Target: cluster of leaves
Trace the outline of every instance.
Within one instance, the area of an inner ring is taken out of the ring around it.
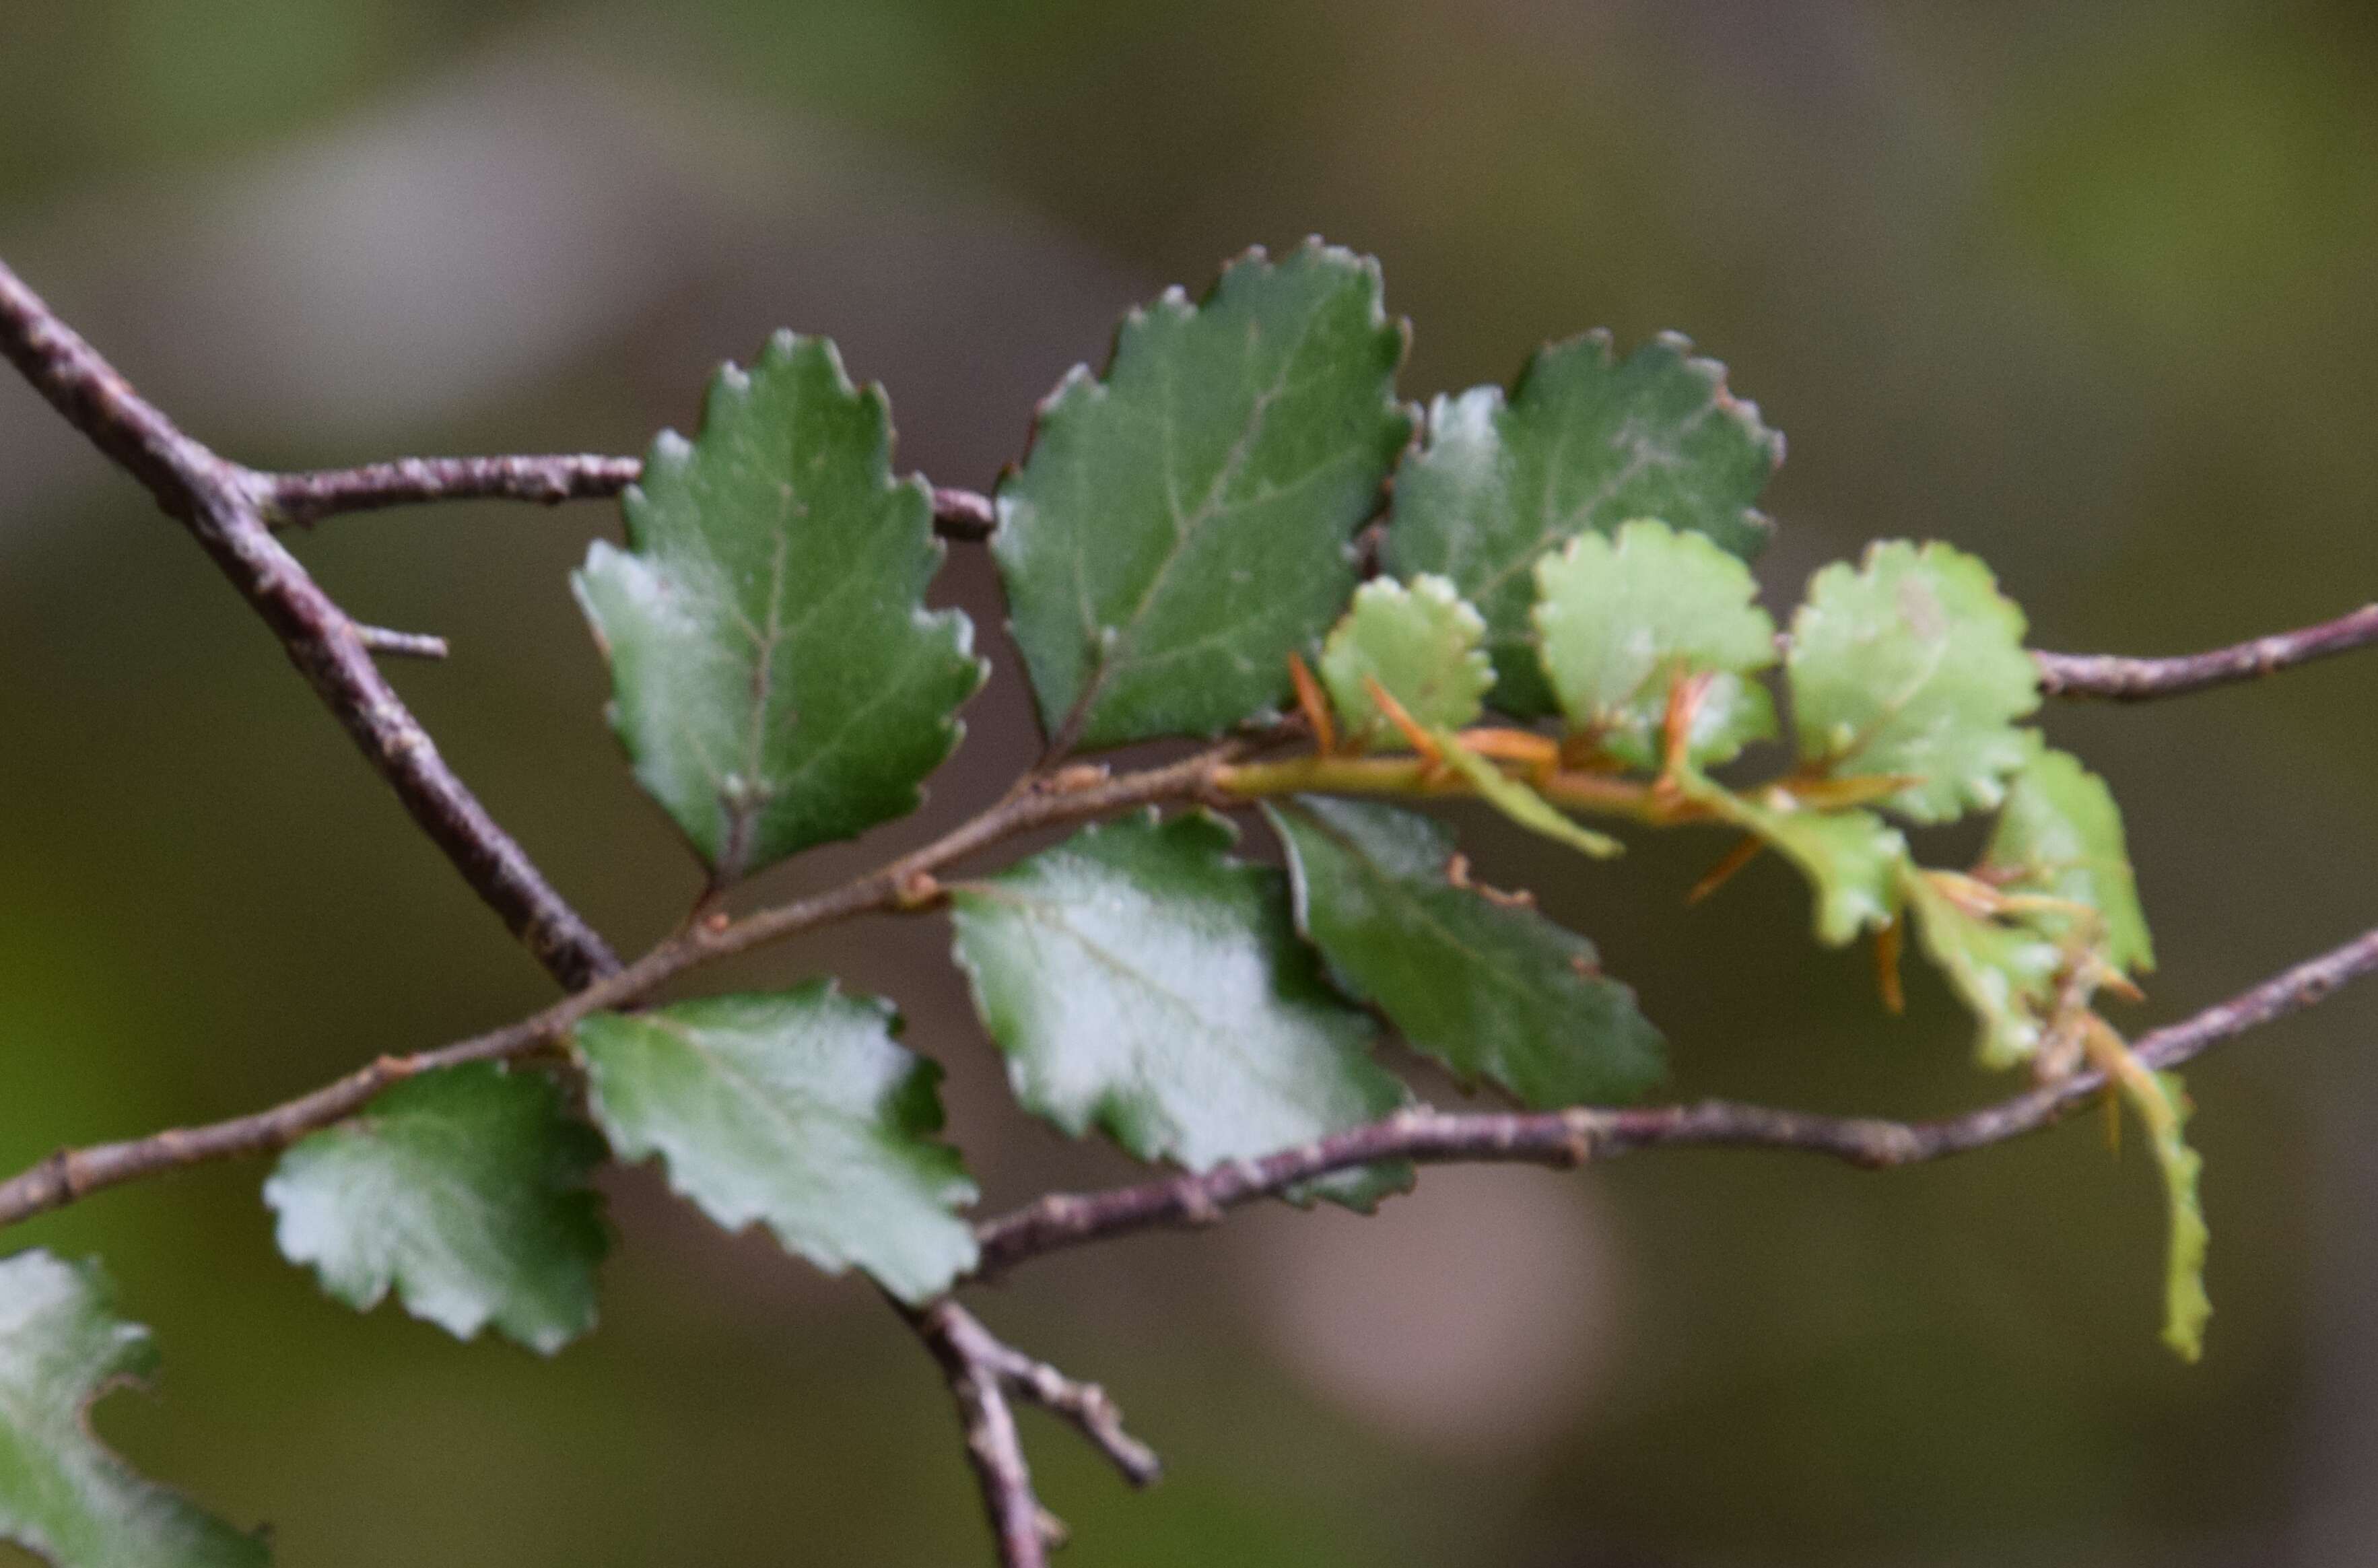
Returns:
[[[993,544],[1024,666],[1056,752],[1227,733],[1302,707],[1312,749],[1228,767],[1218,787],[1264,809],[1286,870],[1236,856],[1233,828],[1204,808],[1113,820],[950,892],[955,955],[1021,1104],[1072,1136],[1097,1131],[1136,1156],[1203,1169],[1375,1119],[1411,1098],[1379,1050],[1384,1025],[1460,1080],[1546,1108],[1635,1097],[1663,1073],[1662,1038],[1582,937],[1469,877],[1446,824],[1387,801],[1466,794],[1591,856],[1620,848],[1575,816],[1728,828],[1808,875],[1824,942],[1871,935],[1893,961],[1907,925],[1976,1014],[1986,1064],[2106,1065],[2148,1115],[2174,1200],[2172,1343],[2194,1354],[2202,1243],[2177,1085],[2135,1069],[2091,999],[2152,963],[2116,811],[2105,784],[2019,724],[2039,700],[2021,617],[1979,562],[1941,545],[1887,544],[1818,574],[1782,639],[1745,564],[1770,531],[1754,506],[1783,443],[1683,340],[1665,336],[1623,360],[1596,334],[1542,350],[1519,383],[1407,407],[1394,385],[1406,343],[1371,262],[1317,245],[1233,263],[1203,302],[1172,292],[1124,319],[1104,376],[1077,368],[1041,407],[1029,455],[1001,482]],[[465,1338],[486,1325],[547,1353],[591,1326],[605,1231],[587,1178],[605,1155],[661,1160],[674,1187],[725,1227],[759,1224],[823,1269],[860,1268],[903,1301],[925,1302],[973,1269],[972,1184],[941,1132],[936,1066],[903,1047],[893,1005],[819,981],[585,1020],[573,1038],[575,1097],[542,1071],[481,1064],[419,1078],[289,1151],[265,1188],[284,1252],[358,1309],[386,1298]],[[907,813],[962,734],[955,712],[987,675],[965,616],[924,604],[940,557],[925,481],[895,478],[884,396],[851,386],[831,342],[780,334],[751,366],[718,372],[695,438],[663,434],[625,501],[626,547],[595,544],[574,584],[616,681],[611,720],[641,781],[724,888],[789,856]],[[30,1253],[0,1293],[0,1535],[66,1562],[244,1562],[254,1550],[87,1453],[77,1406],[123,1366],[138,1334],[106,1319],[91,1278]],[[1998,812],[1981,864],[1954,873],[1918,866],[1904,830]],[[1411,1176],[1389,1167],[1350,1173],[1304,1194],[1364,1207]],[[1715,777],[1780,733],[1792,727],[1782,774],[1752,784]]]

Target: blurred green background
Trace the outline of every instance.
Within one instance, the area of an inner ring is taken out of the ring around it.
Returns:
[[[0,252],[197,433],[257,463],[330,463],[437,450],[633,449],[692,415],[708,367],[784,325],[828,334],[892,395],[907,464],[978,486],[1020,450],[1032,401],[1161,285],[1203,286],[1226,254],[1318,232],[1382,257],[1392,307],[1415,322],[1410,395],[1507,377],[1536,341],[1591,326],[1690,331],[1791,438],[1763,579],[1782,604],[1813,567],[1880,533],[1946,537],[1989,558],[2050,648],[2180,651],[2339,613],[2378,592],[2378,13],[2360,2],[1891,5],[1876,0],[1220,0],[1206,5],[770,0],[0,0]],[[2354,1564],[2378,1557],[2378,992],[2360,991],[2240,1044],[2194,1071],[2218,1312],[2197,1369],[2157,1347],[2160,1197],[2136,1136],[2110,1156],[2096,1125],[1884,1178],[1758,1155],[1656,1155],[1582,1174],[1439,1170],[1373,1221],[1278,1211],[1050,1261],[982,1299],[992,1326],[1112,1388],[1172,1473],[1133,1497],[1051,1422],[1025,1417],[1047,1502],[1076,1528],[1066,1563],[1650,1568],[1650,1564]],[[159,1394],[110,1398],[98,1425],[139,1464],[241,1523],[271,1520],[286,1564],[897,1564],[984,1561],[983,1532],[939,1380],[872,1296],[692,1217],[648,1170],[617,1174],[604,1330],[553,1360],[332,1305],[274,1255],[252,1165],[116,1191],[0,1240],[104,1255],[166,1358]],[[450,875],[190,543],[12,381],[0,414],[0,1161],[242,1109],[534,1008],[547,983]],[[450,637],[455,661],[393,672],[462,773],[623,950],[663,932],[697,883],[659,813],[635,795],[598,715],[607,683],[563,581],[611,507],[392,512],[329,523],[296,547],[360,617]],[[2122,796],[2165,967],[2135,1024],[2179,1014],[2369,924],[2378,898],[2378,660],[2143,710],[2048,713]],[[1707,907],[1678,904],[1718,843],[1647,844],[1617,868],[1555,862],[1479,825],[1481,868],[1590,931],[1673,1037],[1676,1090],[1899,1114],[1946,1110],[2008,1090],[1967,1065],[1967,1026],[1928,976],[1904,1021],[1880,1015],[1860,957],[1816,949],[1789,875],[1762,864]],[[996,1204],[1128,1172],[1015,1113],[929,919],[830,932],[703,986],[836,973],[906,1007],[911,1043],[948,1065],[953,1128]],[[1010,659],[927,813],[940,822],[991,796],[1034,748]],[[776,872],[757,896],[823,883],[920,831],[912,821]],[[961,552],[942,581],[1003,655],[983,561]]]

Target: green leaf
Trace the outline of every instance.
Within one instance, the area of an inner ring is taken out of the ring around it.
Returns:
[[[1095,1125],[1140,1159],[1171,1159],[1194,1169],[1272,1152],[1384,1116],[1406,1101],[1404,1086],[1371,1058],[1372,1022],[1334,997],[1293,928],[1281,873],[1228,857],[1235,834],[1224,820],[1195,811],[1159,822],[1152,815],[1096,826],[988,880],[953,887],[957,954],[987,1028],[1006,1055],[1020,1103],[1077,1138]],[[1365,1203],[1378,1179],[1328,1185],[1329,1195]]]
[[[2031,1059],[2044,1041],[2058,1007],[2057,977],[2063,958],[2056,941],[2027,923],[1993,918],[1961,903],[1935,874],[1908,869],[1902,882],[1922,947],[1979,1023],[1976,1054],[1984,1067],[2006,1068]]]
[[[1732,760],[1747,744],[1775,735],[1772,698],[1753,676],[1777,663],[1774,623],[1756,604],[1757,583],[1742,562],[1699,534],[1676,533],[1657,521],[1624,523],[1614,538],[1589,533],[1536,563],[1538,601],[1533,613],[1544,671],[1573,729],[1590,735],[1608,753],[1640,767],[1659,767],[1671,684],[1681,676],[1711,676],[1687,741],[1687,758],[1698,766]]]
[[[1539,350],[1507,401],[1500,388],[1484,387],[1433,402],[1425,444],[1399,469],[1384,562],[1399,577],[1425,571],[1445,576],[1485,615],[1497,678],[1493,705],[1522,719],[1550,713],[1555,700],[1538,665],[1530,616],[1535,595],[1530,573],[1542,555],[1589,531],[1611,533],[1625,520],[1655,516],[1747,558],[1760,549],[1771,527],[1753,504],[1784,455],[1783,437],[1761,425],[1756,407],[1727,393],[1723,365],[1692,356],[1688,340],[1665,333],[1618,363],[1607,333],[1597,331]]]
[[[90,1403],[121,1382],[144,1380],[154,1371],[156,1358],[148,1330],[113,1316],[111,1289],[98,1264],[71,1265],[38,1250],[0,1260],[0,1541],[11,1542],[61,1568],[257,1568],[270,1561],[265,1544],[205,1514],[175,1493],[140,1478],[94,1440],[86,1417]]]
[[[1663,1071],[1662,1036],[1638,1010],[1632,990],[1602,976],[1592,944],[1528,908],[1492,901],[1449,870],[1456,838],[1450,829],[1429,818],[1375,804],[1304,796],[1265,809],[1288,853],[1299,927],[1320,950],[1341,988],[1381,1008],[1413,1047],[1442,1062],[1467,1084],[1488,1079],[1540,1109],[1632,1098],[1650,1087]]]
[[[1622,853],[1624,846],[1617,840],[1581,827],[1548,802],[1531,786],[1503,772],[1492,760],[1470,749],[1450,731],[1437,731],[1432,735],[1446,763],[1468,781],[1482,799],[1500,814],[1528,830],[1595,858],[1611,858]]]
[[[1406,336],[1384,313],[1377,264],[1313,241],[1275,264],[1255,250],[1227,268],[1212,293],[1195,306],[1177,289],[1124,318],[1103,381],[1078,366],[1042,405],[1028,458],[1000,485],[994,551],[1045,727],[1063,739],[1094,748],[1161,735],[1213,733],[1274,707],[1288,690],[1287,655],[1307,653],[1345,604],[1356,579],[1351,535],[1377,507],[1385,476],[1411,433],[1393,387]]]
[[[2117,1077],[2120,1089],[2147,1129],[2166,1190],[2168,1222],[2164,1343],[2183,1359],[2193,1363],[2202,1356],[2204,1331],[2213,1309],[2203,1280],[2210,1235],[2198,1197],[2203,1158],[2185,1142],[2184,1128],[2192,1108],[2179,1074],[2152,1071],[2131,1058]]]
[[[2067,752],[2042,749],[2014,779],[1984,858],[1985,867],[2006,890],[2072,901],[2096,910],[2103,918],[2103,940],[2108,964],[2119,969],[2146,973],[2154,968],[2153,946],[2127,849],[2120,813],[2107,784]],[[2046,911],[2036,917],[2044,930],[2060,937],[2070,930],[2072,920]]]
[[[1839,562],[1818,572],[1794,623],[1787,666],[1800,754],[1805,762],[1835,777],[1907,775],[1916,781],[1888,798],[1887,807],[1921,824],[1954,820],[1969,808],[1994,808],[2004,796],[2003,777],[2026,764],[2037,741],[2012,723],[2039,705],[2036,669],[2023,646],[2025,620],[1980,560],[1940,543],[1881,542],[1871,546],[1857,569]]]
[[[607,1246],[600,1200],[585,1181],[605,1153],[600,1138],[569,1115],[559,1087],[543,1075],[481,1062],[433,1072],[396,1086],[354,1117],[292,1146],[263,1188],[265,1202],[278,1214],[277,1239],[284,1257],[314,1267],[326,1292],[359,1311],[370,1311],[394,1288],[409,1312],[467,1340],[489,1323],[518,1342],[548,1355],[593,1327],[595,1314],[595,1268]]]
[[[830,341],[777,333],[749,372],[726,365],[711,385],[700,435],[691,442],[665,431],[624,500],[630,551],[597,541],[573,585],[613,667],[612,722],[643,784],[726,882],[811,844],[847,837],[919,806],[920,781],[948,755],[962,733],[952,713],[984,678],[963,613],[925,611],[921,596],[942,557],[924,481],[893,482],[888,408],[880,389],[854,390]]]
[[[855,1263],[911,1305],[934,1297],[977,1261],[971,1229],[953,1213],[978,1195],[955,1152],[931,1137],[942,1126],[937,1067],[896,1045],[897,1013],[886,1000],[847,996],[822,979],[782,993],[710,997],[632,1015],[597,1013],[579,1023],[576,1043],[590,1072],[593,1113],[622,1157],[663,1156],[673,1186],[730,1231],[763,1220],[786,1247],[832,1274]]]
[[[1476,721],[1494,674],[1481,645],[1485,627],[1475,609],[1461,600],[1445,579],[1423,575],[1407,586],[1389,580],[1374,581],[1356,591],[1351,608],[1327,638],[1320,659],[1319,674],[1345,729],[1344,738],[1360,749],[1399,744],[1399,732],[1378,708],[1366,683],[1375,679],[1418,724],[1430,728],[1458,730]]]
[[[1845,945],[1865,929],[1888,927],[1898,910],[1900,875],[1906,864],[1907,847],[1903,835],[1871,812],[1861,810],[1822,811],[1808,808],[1780,788],[1751,796],[1737,795],[1689,773],[1687,787],[1721,819],[1748,832],[1785,856],[1806,875],[1816,895],[1815,926],[1819,940],[1832,946]]]

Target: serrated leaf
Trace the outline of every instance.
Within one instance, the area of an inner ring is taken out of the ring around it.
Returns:
[[[1313,241],[1275,264],[1257,250],[1232,263],[1197,305],[1176,289],[1123,319],[1104,380],[1077,366],[1041,407],[1028,458],[1000,485],[994,551],[1045,727],[1092,748],[1162,735],[1211,734],[1274,707],[1288,690],[1287,655],[1308,653],[1346,602],[1356,578],[1350,536],[1377,507],[1383,481],[1411,431],[1392,388],[1405,335],[1385,314],[1376,263]]]
[[[89,1406],[113,1385],[150,1376],[157,1359],[147,1328],[114,1317],[111,1288],[97,1264],[72,1265],[38,1250],[0,1260],[0,1541],[12,1542],[59,1568],[256,1568],[270,1561],[265,1544],[206,1514],[175,1493],[139,1478],[95,1440],[86,1420]]]
[[[1436,731],[1432,736],[1445,763],[1469,782],[1481,799],[1508,820],[1524,828],[1595,858],[1611,858],[1624,852],[1619,841],[1584,828],[1571,820],[1526,784],[1503,772],[1492,760],[1469,748],[1452,731]]]
[[[1710,676],[1687,738],[1687,759],[1696,765],[1717,765],[1733,759],[1750,742],[1773,737],[1776,721],[1771,695],[1754,676],[1777,663],[1774,623],[1756,604],[1757,583],[1742,562],[1700,534],[1677,533],[1658,521],[1639,520],[1623,524],[1614,536],[1584,533],[1535,565],[1538,601],[1532,612],[1543,670],[1573,730],[1588,736],[1611,755],[1642,768],[1661,765],[1663,727],[1674,682],[1687,676]]]
[[[832,1274],[857,1264],[899,1299],[915,1305],[939,1293],[977,1261],[972,1231],[954,1212],[977,1197],[955,1151],[932,1138],[942,1126],[937,1066],[896,1045],[897,1013],[881,999],[846,996],[822,979],[786,992],[711,997],[631,1015],[597,1013],[580,1023],[575,1038],[589,1071],[593,1114],[623,1158],[663,1157],[672,1185],[730,1231],[763,1221],[787,1248]]]
[[[1444,579],[1423,574],[1408,586],[1387,579],[1367,583],[1356,592],[1351,607],[1326,639],[1319,664],[1320,676],[1350,744],[1360,749],[1397,744],[1399,732],[1374,700],[1367,682],[1375,680],[1416,723],[1429,728],[1458,730],[1476,721],[1494,678],[1491,664],[1482,649],[1484,622]]]
[[[2023,647],[2025,621],[1979,559],[1941,544],[1895,541],[1872,545],[1857,569],[1839,562],[1818,572],[1793,625],[1787,668],[1800,756],[1806,764],[1835,777],[1905,775],[1916,780],[1887,799],[1888,808],[1922,824],[1953,820],[1970,808],[1994,808],[2004,796],[2004,777],[2025,764],[2037,741],[2013,724],[2039,705],[2036,668]]]
[[[2180,1074],[2149,1069],[2110,1029],[2101,1027],[2092,1057],[2146,1128],[2166,1191],[2168,1235],[2164,1343],[2183,1359],[2192,1362],[2201,1358],[2204,1327],[2213,1311],[2203,1279],[2210,1237],[2198,1196],[2203,1159],[2185,1141],[2185,1123],[2193,1111]]]
[[[2115,968],[2144,973],[2155,967],[2152,943],[2127,848],[2120,813],[2106,783],[2066,752],[2043,749],[2015,776],[1983,861],[1993,880],[2011,890],[2084,904],[2102,916],[2106,958]],[[2071,922],[2050,911],[2035,917],[2047,932],[2061,935]]]
[[[957,956],[987,1028],[1005,1054],[1018,1101],[1075,1137],[1096,1126],[1135,1156],[1204,1169],[1231,1159],[1261,1155],[1378,1118],[1405,1102],[1404,1087],[1371,1058],[1372,1022],[1328,991],[1311,952],[1296,937],[1281,873],[1229,857],[1235,834],[1222,820],[1195,811],[1160,822],[1149,816],[1096,826],[993,877],[953,887]],[[1329,1196],[1363,1203],[1400,1173],[1358,1173],[1358,1179],[1327,1186]]]
[[[1738,795],[1689,774],[1687,787],[1722,820],[1746,830],[1785,856],[1807,877],[1815,894],[1815,929],[1820,940],[1837,947],[1852,941],[1862,930],[1888,927],[1898,910],[1900,875],[1908,861],[1904,836],[1874,814],[1864,810],[1822,811],[1809,808],[1779,788],[1751,796]]]
[[[641,781],[726,882],[814,844],[845,838],[919,806],[921,782],[952,750],[961,733],[953,712],[984,678],[963,613],[925,610],[921,596],[942,557],[924,482],[892,480],[889,412],[881,389],[854,390],[830,341],[777,333],[750,371],[724,365],[709,389],[701,432],[691,442],[665,431],[623,500],[630,550],[595,542],[573,586],[613,668],[612,721]]]
[[[1756,407],[1727,393],[1723,365],[1692,356],[1688,340],[1665,333],[1619,363],[1603,331],[1540,349],[1507,398],[1493,386],[1435,400],[1425,442],[1398,471],[1384,562],[1398,576],[1427,571],[1445,576],[1485,616],[1497,678],[1493,705],[1521,719],[1549,714],[1555,701],[1538,664],[1530,617],[1535,592],[1530,573],[1542,555],[1589,531],[1608,533],[1627,519],[1656,517],[1747,558],[1761,548],[1770,528],[1754,503],[1783,456],[1783,437],[1761,424]]]
[[[408,1311],[467,1341],[488,1323],[521,1344],[548,1355],[593,1327],[595,1314],[595,1270],[608,1244],[600,1203],[586,1179],[604,1155],[602,1139],[569,1115],[560,1090],[546,1076],[481,1062],[436,1071],[401,1084],[347,1120],[301,1141],[284,1154],[262,1194],[278,1216],[277,1239],[284,1257],[314,1267],[324,1291],[361,1311],[376,1307],[393,1287]]]
[[[2193,1363],[2201,1358],[2205,1325],[2213,1311],[2204,1280],[2209,1234],[2198,1194],[2203,1159],[2185,1141],[2185,1124],[2192,1110],[2181,1078],[2175,1073],[2151,1071],[2132,1059],[2119,1076],[2120,1089],[2149,1131],[2151,1143],[2167,1192],[2168,1237],[2164,1343],[2183,1359]]]
[[[2053,1022],[2058,1005],[2057,978],[2063,957],[2055,940],[2025,922],[1995,919],[1963,904],[1935,874],[1909,869],[1902,880],[1921,946],[1978,1022],[1977,1058],[1985,1067],[2006,1068],[2028,1059],[2036,1053]]]
[[[1454,878],[1452,830],[1429,818],[1375,804],[1303,796],[1265,810],[1287,850],[1299,928],[1319,948],[1340,988],[1380,1008],[1414,1047],[1442,1062],[1465,1083],[1491,1080],[1539,1109],[1634,1098],[1663,1071],[1662,1035],[1641,1014],[1630,989],[1602,976],[1592,944],[1528,908],[1495,901]]]

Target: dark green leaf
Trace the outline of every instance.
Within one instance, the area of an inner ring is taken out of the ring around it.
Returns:
[[[2152,944],[2127,849],[2120,813],[2107,784],[2069,754],[2043,748],[2015,777],[1984,859],[1992,880],[2011,892],[2071,901],[2096,911],[2103,920],[2102,939],[2108,963],[2118,969],[2144,972],[2155,967]],[[2034,917],[2045,931],[2062,936],[2073,922],[2048,910]]]
[[[942,556],[923,481],[893,482],[888,411],[881,389],[854,390],[831,342],[778,333],[749,373],[727,365],[713,382],[696,440],[663,433],[624,503],[631,551],[596,542],[574,586],[614,669],[613,722],[643,783],[726,881],[814,844],[847,837],[918,806],[920,781],[950,753],[961,732],[952,713],[983,678],[962,613],[925,611],[920,598]]]
[[[1493,705],[1523,719],[1551,713],[1555,700],[1538,665],[1529,616],[1536,595],[1531,571],[1543,555],[1590,530],[1609,533],[1629,518],[1661,518],[1675,529],[1707,534],[1728,551],[1747,557],[1762,545],[1770,526],[1754,504],[1783,455],[1783,438],[1760,424],[1756,407],[1727,393],[1723,365],[1691,356],[1687,340],[1666,333],[1618,363],[1606,332],[1593,332],[1539,351],[1507,401],[1500,388],[1480,388],[1432,404],[1425,446],[1407,458],[1397,473],[1385,563],[1399,577],[1430,571],[1446,577],[1485,615],[1498,681]]]
[[[43,1251],[27,1251],[0,1261],[0,1541],[12,1542],[61,1568],[258,1568],[270,1560],[264,1544],[205,1514],[174,1493],[138,1478],[93,1439],[86,1418],[90,1404],[118,1382],[145,1380],[157,1360],[147,1329],[113,1316],[111,1292],[97,1264],[70,1265]]]
[[[1288,849],[1299,926],[1320,950],[1342,988],[1380,1007],[1413,1047],[1443,1062],[1467,1083],[1490,1079],[1533,1107],[1547,1108],[1634,1097],[1663,1072],[1662,1037],[1639,1011],[1630,989],[1602,976],[1592,945],[1527,907],[1496,902],[1454,877],[1452,831],[1430,818],[1378,805],[1308,796],[1266,810]]]
[[[1544,671],[1571,725],[1615,757],[1640,767],[1658,767],[1672,684],[1681,676],[1709,676],[1687,738],[1687,758],[1697,766],[1730,761],[1747,743],[1774,736],[1772,699],[1755,675],[1776,663],[1775,625],[1756,604],[1757,585],[1745,565],[1701,535],[1675,533],[1659,521],[1637,521],[1624,524],[1613,537],[1589,533],[1537,562],[1538,601],[1533,613]]]
[[[1441,578],[1421,576],[1409,586],[1386,579],[1365,584],[1356,592],[1351,608],[1328,635],[1320,658],[1320,676],[1344,729],[1344,739],[1357,749],[1401,747],[1399,733],[1373,699],[1368,683],[1375,680],[1411,719],[1426,728],[1459,730],[1479,718],[1483,694],[1494,679],[1491,665],[1482,649],[1483,620]]]
[[[1800,754],[1805,763],[1836,777],[1905,775],[1915,780],[1884,804],[1918,823],[1952,821],[1969,808],[1994,808],[2004,796],[2004,777],[2025,764],[2038,743],[2012,723],[2038,706],[2037,671],[2023,645],[2024,619],[1981,561],[1946,545],[1893,541],[1873,545],[1857,569],[1840,562],[1819,571],[1794,622],[1787,666]]]
[[[1287,655],[1306,653],[1345,604],[1356,579],[1350,536],[1376,508],[1383,481],[1411,430],[1392,389],[1405,335],[1384,313],[1375,263],[1313,242],[1274,265],[1256,251],[1230,265],[1207,300],[1194,306],[1177,289],[1124,318],[1103,381],[1078,366],[1042,406],[1028,459],[1001,484],[994,550],[1045,726],[1078,744],[1097,748],[1159,735],[1213,733],[1271,708],[1288,689]]]
[[[1231,1159],[1263,1155],[1377,1118],[1404,1103],[1403,1086],[1371,1058],[1372,1021],[1335,999],[1294,930],[1281,874],[1228,857],[1234,835],[1226,822],[1199,811],[1159,822],[1150,816],[1094,827],[991,879],[954,887],[957,952],[988,1029],[1005,1053],[1018,1100],[1075,1137],[1096,1124],[1133,1155],[1203,1169]]]
[[[548,1355],[594,1326],[596,1267],[607,1245],[599,1200],[585,1180],[605,1152],[599,1137],[568,1115],[560,1092],[547,1077],[482,1062],[429,1073],[393,1088],[354,1117],[292,1146],[263,1190],[284,1256],[314,1266],[325,1291],[358,1310],[370,1310],[394,1288],[409,1312],[467,1340],[489,1322],[512,1339]]]
[[[590,1072],[594,1115],[623,1157],[663,1156],[673,1186],[729,1230],[763,1220],[787,1248],[833,1274],[855,1263],[912,1305],[931,1298],[976,1262],[972,1231],[954,1212],[977,1197],[955,1152],[931,1137],[942,1126],[937,1067],[895,1044],[896,1013],[887,1001],[841,995],[829,981],[815,981],[784,993],[712,997],[631,1015],[595,1013],[578,1025],[577,1045]]]

